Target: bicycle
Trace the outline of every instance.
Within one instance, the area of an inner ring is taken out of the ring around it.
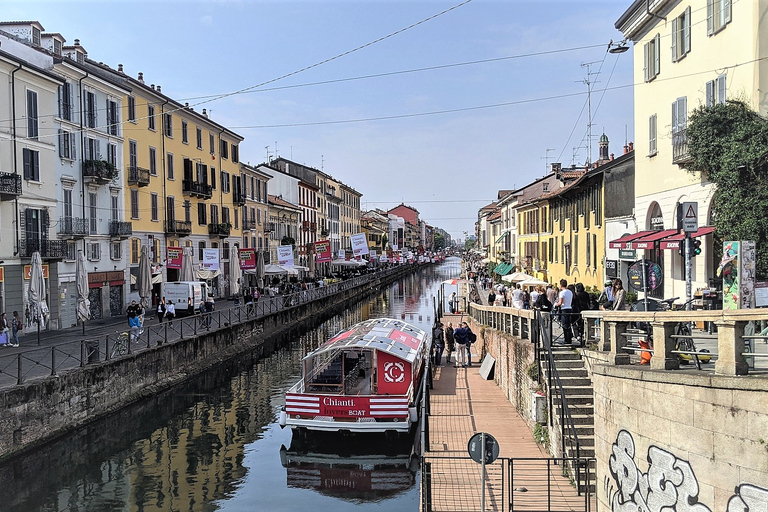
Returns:
[[[125,331],[119,334],[116,340],[110,353],[110,358],[124,355],[128,353],[129,345],[131,338],[131,332]]]

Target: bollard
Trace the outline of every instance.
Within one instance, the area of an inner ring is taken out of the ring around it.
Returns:
[[[186,319],[181,319],[180,322],[180,340],[182,340],[184,339],[183,330],[184,320]]]
[[[84,348],[84,340],[80,340],[80,366],[83,367],[85,363]]]
[[[55,376],[56,374],[55,350],[55,345],[54,347],[51,347],[51,376]]]
[[[105,360],[110,360],[111,358],[111,356],[109,346],[110,346],[109,339],[109,335],[106,335],[105,340],[105,348],[106,352],[105,356]]]
[[[168,330],[168,323],[163,323],[164,327],[163,338],[159,339],[157,344],[158,346],[162,345],[164,341],[167,341],[168,337],[167,328]]]
[[[23,382],[22,364],[21,353],[20,353],[18,354],[17,355],[17,385],[21,385]]]

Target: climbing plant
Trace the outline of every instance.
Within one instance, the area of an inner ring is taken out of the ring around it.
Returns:
[[[755,111],[743,101],[729,101],[724,104],[697,108],[690,116],[687,131],[688,147],[691,160],[686,166],[688,171],[701,174],[716,186],[713,202],[713,214],[718,240],[754,240],[757,245],[757,274],[761,277],[768,276],[768,225],[765,221],[765,214],[768,210],[768,120]]]

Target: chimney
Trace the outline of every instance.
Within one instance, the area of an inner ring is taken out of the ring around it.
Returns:
[[[74,46],[80,46],[80,40],[78,39],[74,39]]]
[[[185,102],[185,107],[188,108],[189,108],[189,103],[187,102]]]
[[[139,72],[138,75],[138,81],[143,84],[144,84],[144,81],[143,72]]]
[[[118,64],[118,71],[119,73],[123,73],[124,72],[123,69],[123,64]]]
[[[161,85],[157,85],[157,91],[160,92],[161,92]]]
[[[150,87],[153,89],[151,90],[155,90],[155,84],[151,84]]]
[[[202,115],[207,118],[208,117],[207,112],[205,108],[203,108],[202,111]]]
[[[625,144],[623,148],[623,154],[627,154],[629,152],[628,145]]]
[[[614,158],[614,153],[611,153],[610,156],[610,160],[613,161],[615,157]]]
[[[633,142],[629,142],[628,145],[629,146],[628,151],[630,152],[634,151]]]

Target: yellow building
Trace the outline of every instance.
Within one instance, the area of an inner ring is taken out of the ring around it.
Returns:
[[[546,198],[537,198],[518,205],[517,209],[517,268],[533,276],[543,280],[547,280],[547,259],[543,256],[548,253],[550,231],[549,204]]]

